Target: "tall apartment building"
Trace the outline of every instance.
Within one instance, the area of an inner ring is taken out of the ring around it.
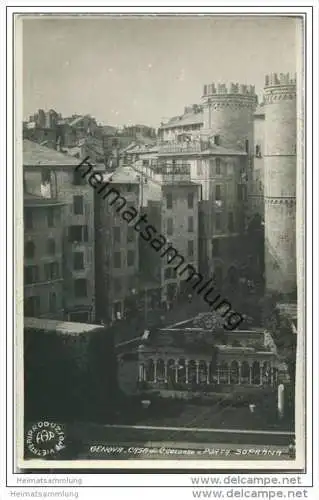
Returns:
[[[95,274],[94,251],[94,192],[92,188],[78,173],[75,169],[79,160],[28,140],[23,140],[23,161],[24,193],[26,198],[36,200],[44,206],[51,204],[56,212],[60,211],[60,219],[51,217],[50,223],[52,231],[48,232],[48,238],[55,239],[54,226],[58,235],[62,232],[62,242],[60,256],[62,253],[62,264],[61,275],[63,279],[63,300],[64,320],[85,322],[93,321],[95,317]],[[44,241],[37,255],[38,262],[44,262],[46,258],[44,253]],[[36,273],[29,280],[35,282],[39,281],[41,275]],[[26,237],[28,237],[28,223],[25,218]],[[44,227],[44,221],[39,220],[37,225]],[[60,249],[59,238],[56,242],[56,247]],[[40,233],[37,237],[40,241]]]
[[[184,169],[162,163],[154,169],[155,174],[152,179],[142,175],[142,192],[141,199],[143,203],[143,212],[147,217],[147,223],[153,236],[146,241],[141,237],[140,242],[140,268],[141,276],[145,283],[152,284],[153,291],[157,289],[157,298],[162,302],[171,302],[186,288],[187,280],[191,273],[183,270],[188,265],[193,266],[194,272],[198,272],[198,215],[199,185],[191,181],[189,166],[184,165]],[[161,248],[157,246],[162,242]]]
[[[64,229],[62,224],[64,203],[54,198],[46,198],[39,196],[25,193],[24,198],[24,316],[29,317],[42,317],[54,319],[64,319],[64,303],[63,299],[64,293],[63,268],[64,264],[63,257],[63,237]]]
[[[139,251],[138,234],[133,222],[130,224],[129,218],[125,217],[124,212],[131,209],[138,213],[139,209],[139,190],[140,182],[135,172],[123,167],[110,174],[103,173],[103,183],[108,183],[108,190],[101,192],[95,191],[95,222],[96,226],[95,235],[96,250],[95,254],[96,264],[96,292],[97,320],[109,321],[124,316],[126,309],[126,304],[138,289],[139,283]]]

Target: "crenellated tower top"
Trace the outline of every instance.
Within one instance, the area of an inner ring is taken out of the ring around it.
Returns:
[[[276,74],[278,73],[272,73],[265,76],[264,98],[265,104],[271,104],[278,103],[284,100],[292,100],[296,99],[296,74],[284,73]]]
[[[296,86],[296,74],[286,73],[282,73],[278,74],[276,73],[272,73],[270,74],[265,76],[265,89],[270,88],[268,87],[289,86]]]
[[[224,83],[219,83],[217,84],[213,83],[211,84],[204,85],[203,93],[203,97],[227,95],[231,96],[236,95],[245,96],[256,97],[255,90],[255,86],[251,85],[247,85],[236,83],[231,83],[228,85]]]

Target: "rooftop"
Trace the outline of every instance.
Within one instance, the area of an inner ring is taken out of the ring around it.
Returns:
[[[264,330],[261,328],[253,328],[250,330],[237,330],[234,332],[226,332],[223,327],[225,321],[217,312],[201,313],[195,317],[163,328],[152,330],[147,340],[141,341],[141,344],[147,344],[153,347],[170,347],[183,349],[187,350],[189,348],[193,352],[207,352],[214,347],[224,351],[234,350],[237,352],[245,352],[251,350],[260,352],[267,349],[263,344]],[[248,347],[240,344],[242,337],[246,338],[251,335],[252,344]],[[262,340],[256,344],[256,333]],[[236,336],[237,343],[235,346],[234,337]]]
[[[97,325],[71,322],[66,322],[48,319],[34,318],[30,318],[26,317],[24,320],[24,329],[41,330],[48,332],[55,332],[64,335],[79,335],[85,333],[90,333],[94,332],[98,330],[103,330],[105,327]]]
[[[199,124],[203,124],[203,113],[201,112],[197,113],[193,112],[191,113],[186,113],[182,115],[173,117],[166,123],[162,125],[161,124],[160,130],[167,129],[174,127],[183,127],[183,126]]]
[[[123,166],[124,167],[120,167],[113,172],[104,174],[103,178],[103,182],[110,182],[122,184],[128,184],[126,183],[135,184],[139,184],[140,182],[139,176],[134,170],[129,167]]]
[[[132,147],[132,145],[129,150],[126,148],[130,154],[134,154],[149,153],[156,153],[158,152],[158,148],[157,144],[154,144],[154,140],[152,143],[148,144],[137,144]]]
[[[23,139],[23,166],[74,166],[79,164],[79,160],[73,157],[55,150],[26,139]]]

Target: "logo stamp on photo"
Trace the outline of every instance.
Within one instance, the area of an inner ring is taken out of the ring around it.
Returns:
[[[26,448],[32,455],[40,457],[45,457],[56,454],[65,448],[65,436],[61,425],[52,422],[44,421],[33,424],[26,433]]]

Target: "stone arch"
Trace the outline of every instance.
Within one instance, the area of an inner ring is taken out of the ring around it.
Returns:
[[[184,358],[180,358],[178,361],[178,383],[186,384],[186,363]]]
[[[271,365],[269,361],[264,361],[263,365],[262,366],[262,383],[268,385],[272,384],[271,383]]]
[[[230,380],[232,384],[238,384],[239,382],[239,363],[235,360],[234,359],[231,363],[230,368]]]
[[[146,378],[145,366],[143,362],[139,364],[139,381],[141,382],[147,379]]]
[[[154,373],[155,375],[154,367],[154,363],[153,359],[149,359],[146,364],[146,380],[150,382],[152,382],[154,379]]]
[[[175,368],[176,364],[175,360],[171,358],[171,359],[168,360],[167,365],[167,378],[169,383],[174,383],[175,381]]]
[[[158,359],[157,362],[157,379],[160,381],[165,379],[165,364],[163,359]]]
[[[220,383],[225,384],[229,383],[228,382],[229,366],[227,362],[223,361],[219,366],[219,377]]]
[[[191,384],[195,384],[196,382],[196,364],[195,360],[189,360],[188,365],[188,377],[189,381]]]
[[[260,385],[261,380],[260,379],[260,364],[258,361],[254,361],[252,365],[252,383],[255,385]]]
[[[205,361],[204,360],[200,360],[199,363],[199,383],[202,384],[206,384],[207,382],[207,366]]]
[[[244,361],[241,366],[241,382],[244,384],[250,384],[250,367],[248,362]]]

